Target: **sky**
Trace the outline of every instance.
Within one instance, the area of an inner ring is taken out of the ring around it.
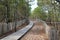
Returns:
[[[32,3],[31,9],[32,7],[31,11],[33,11],[37,6],[38,8],[37,1],[38,0],[36,0],[33,2]]]

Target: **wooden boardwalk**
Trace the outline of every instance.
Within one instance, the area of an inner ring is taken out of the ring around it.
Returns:
[[[29,25],[28,25],[24,28],[8,36],[4,38],[0,39],[1,40],[17,40],[23,36],[27,31],[33,27],[33,22],[30,22]]]

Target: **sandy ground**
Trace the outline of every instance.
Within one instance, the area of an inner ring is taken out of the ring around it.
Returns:
[[[44,27],[42,23],[36,22],[34,22],[34,25],[32,29],[21,39],[19,40],[48,40],[48,38],[44,31]]]

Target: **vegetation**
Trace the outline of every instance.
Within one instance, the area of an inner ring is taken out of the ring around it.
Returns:
[[[35,8],[35,9],[32,13],[31,17],[34,19],[38,19],[45,20],[47,16],[41,9],[41,7],[39,7]]]
[[[51,0],[38,0],[38,4],[37,2],[38,6],[39,7],[35,8],[35,10],[31,13],[31,17],[35,18],[36,18],[36,17],[45,21],[52,22],[59,22],[60,20],[60,13],[59,9],[60,11],[59,4],[57,5],[58,4],[54,2],[56,1]],[[54,3],[51,2],[53,1]],[[34,14],[34,17],[33,16]]]
[[[28,18],[29,15],[30,14],[30,7],[29,7],[29,2],[27,2],[26,0],[0,0],[0,23],[1,21],[3,22],[4,21],[6,20],[7,22],[13,22],[14,20],[21,20],[25,18]],[[14,19],[14,17],[16,18]],[[16,17],[15,16],[16,16]]]

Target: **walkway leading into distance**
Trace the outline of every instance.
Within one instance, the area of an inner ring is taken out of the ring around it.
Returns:
[[[33,22],[31,20],[30,22],[27,26],[16,32],[10,35],[8,35],[8,36],[1,39],[0,40],[17,40],[22,37],[22,36],[26,34],[26,31],[27,33],[29,29],[30,30],[33,26]]]
[[[22,38],[19,40],[48,40],[48,38],[44,30],[44,26],[43,23],[37,22],[38,21],[34,22],[34,27]]]

